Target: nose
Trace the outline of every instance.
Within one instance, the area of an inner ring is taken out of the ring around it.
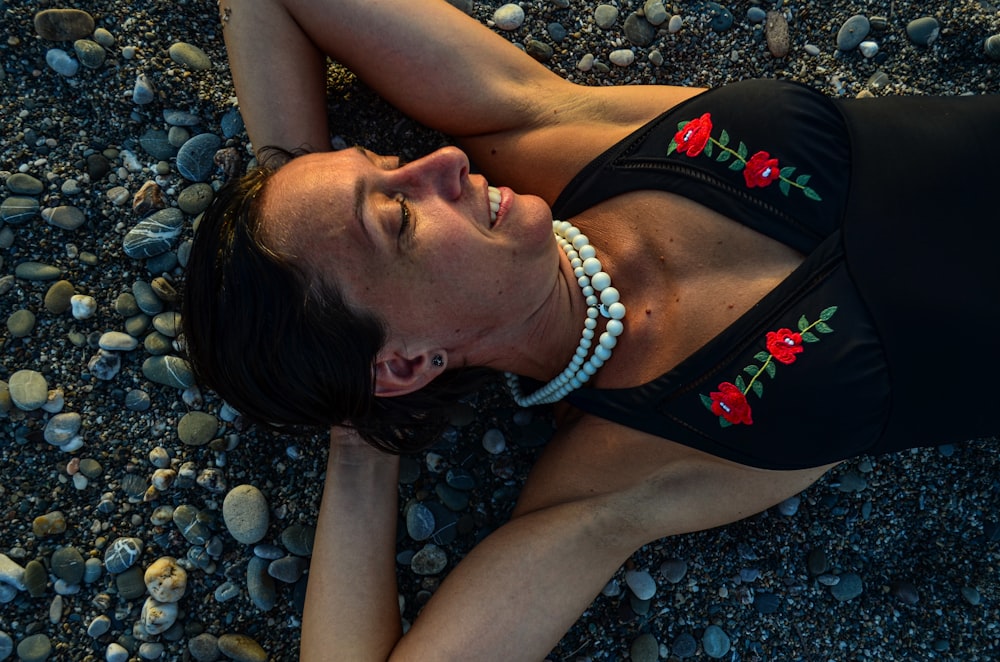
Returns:
[[[468,158],[462,150],[452,146],[446,146],[401,167],[397,172],[405,177],[412,190],[437,193],[446,199],[458,199],[461,195],[471,167]]]

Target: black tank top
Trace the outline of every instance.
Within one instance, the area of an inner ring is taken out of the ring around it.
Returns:
[[[988,340],[1000,319],[1000,224],[989,208],[994,187],[1000,185],[1000,167],[994,156],[1000,148],[1000,97],[904,98],[834,101],[802,85],[761,79],[734,84],[698,95],[665,113],[607,151],[579,173],[553,205],[554,217],[569,219],[608,198],[634,190],[661,190],[683,195],[805,254],[805,262],[747,313],[673,369],[647,384],[627,389],[579,389],[565,399],[581,410],[742,464],[772,469],[795,469],[821,465],[865,453],[876,453],[992,435],[1000,430],[1000,406],[989,404],[988,384],[1000,376],[1000,351]]]

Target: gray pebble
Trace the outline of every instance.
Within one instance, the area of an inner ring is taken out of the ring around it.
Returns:
[[[43,209],[41,213],[42,218],[50,225],[67,230],[74,230],[78,228],[85,222],[86,218],[82,210],[70,205],[61,205],[56,207]]]
[[[811,576],[816,576],[821,575],[830,569],[830,563],[827,555],[822,548],[815,548],[809,552],[807,559],[807,570]]]
[[[249,559],[247,570],[247,588],[251,600],[258,609],[266,612],[273,608],[276,602],[276,593],[273,578],[267,574],[268,560],[254,556]]]
[[[706,2],[705,6],[709,15],[711,28],[717,32],[721,32],[729,29],[733,24],[734,18],[731,12],[724,6],[715,2]]]
[[[23,591],[26,587],[24,579],[25,575],[25,568],[21,566],[15,561],[5,554],[0,553],[0,583],[8,585]]]
[[[26,173],[14,173],[7,178],[6,183],[8,190],[15,194],[30,196],[36,196],[42,193],[44,189],[43,183],[35,177]]]
[[[139,538],[131,537],[118,537],[110,544],[104,556],[104,564],[109,573],[118,575],[134,565],[143,551],[143,542]],[[146,587],[143,583],[143,593]]]
[[[245,128],[244,122],[238,108],[232,107],[221,117],[220,124],[223,135],[223,137],[227,139],[235,137],[243,132]]]
[[[237,662],[267,662],[268,658],[266,651],[253,639],[247,635],[237,634],[225,634],[218,638],[218,647],[221,652],[231,659]]]
[[[291,555],[289,555],[272,561],[268,566],[268,574],[279,581],[289,584],[293,584],[301,578],[308,567],[308,562],[303,558]]]
[[[114,310],[120,315],[125,318],[133,316],[140,312],[135,296],[130,292],[123,292],[115,299]]]
[[[766,13],[765,37],[768,49],[772,56],[779,59],[786,57],[790,49],[790,41],[788,23],[783,13],[773,10]]]
[[[222,145],[222,139],[217,135],[210,133],[202,133],[191,138],[179,149],[176,159],[177,168],[181,175],[192,182],[202,182],[208,180],[215,168],[214,157],[215,153]]]
[[[839,490],[842,492],[849,493],[860,492],[867,488],[867,481],[859,475],[853,471],[849,471],[841,476]]]
[[[168,160],[174,158],[177,153],[177,147],[174,146],[169,139],[169,135],[165,130],[154,128],[150,128],[141,135],[139,139],[139,143],[143,150],[152,157],[158,160]]]
[[[78,413],[72,412],[64,412],[53,416],[46,424],[43,435],[47,443],[60,446],[71,440],[80,430],[82,423],[81,417]]]
[[[130,351],[134,349],[138,346],[138,340],[127,333],[116,331],[110,331],[102,334],[98,342],[98,346],[102,349],[113,351]]]
[[[422,503],[413,503],[406,511],[406,526],[408,535],[414,540],[421,541],[428,539],[433,535],[435,528],[435,521],[433,513]]]
[[[132,101],[138,105],[146,105],[150,103],[157,97],[151,81],[146,74],[141,73],[137,75],[133,88]]]
[[[177,109],[165,109],[163,112],[164,121],[171,126],[186,127],[196,126],[202,123],[202,119],[199,116],[189,112]]]
[[[940,33],[940,26],[937,20],[932,17],[922,17],[909,22],[906,27],[907,34],[911,41],[922,46],[929,46],[936,40]]]
[[[295,555],[305,557],[311,556],[313,548],[315,535],[315,528],[311,526],[296,523],[285,528],[282,532],[280,537],[282,544],[289,552]]]
[[[144,412],[148,410],[151,404],[149,395],[144,391],[140,389],[131,389],[126,393],[125,400],[125,406],[127,410],[138,412]]]
[[[552,47],[545,43],[536,39],[529,39],[525,46],[525,52],[539,62],[546,62],[552,57],[553,53]]]
[[[97,353],[92,356],[87,365],[88,369],[93,376],[104,381],[110,381],[117,375],[121,367],[121,357],[116,353],[101,349]]]
[[[813,44],[806,44],[803,48],[806,53],[811,56],[818,56],[821,51],[819,47]]]
[[[643,6],[643,13],[647,21],[654,26],[658,26],[667,21],[669,16],[663,3],[662,0],[646,0]]]
[[[629,49],[616,49],[609,54],[609,60],[614,64],[620,67],[625,67],[630,65],[634,62],[635,56],[634,52]]]
[[[660,51],[656,49],[654,49],[649,52],[648,57],[649,62],[655,66],[660,67],[664,62],[664,57]]]
[[[265,536],[269,523],[269,511],[266,498],[260,490],[253,485],[245,484],[234,487],[225,497],[222,508],[223,518],[228,531],[237,541],[246,544],[253,544],[258,542]]]
[[[85,561],[79,550],[72,546],[66,546],[58,549],[52,554],[50,561],[53,573],[59,578],[71,585],[80,583],[83,579],[85,567],[84,568]]]
[[[633,641],[630,647],[630,659],[634,662],[657,662],[659,659],[659,644],[654,636],[648,632],[640,635]]]
[[[525,16],[524,11],[518,4],[509,3],[497,8],[493,15],[493,21],[497,28],[506,31],[512,31],[517,29],[523,24]]]
[[[64,50],[56,48],[51,48],[46,53],[45,60],[49,67],[57,73],[65,77],[72,77],[79,71],[79,62],[71,56]]]
[[[84,11],[76,9],[47,9],[36,14],[33,22],[36,33],[43,39],[50,41],[70,41],[88,37],[94,31],[95,23],[91,15]]]
[[[106,57],[106,52],[102,46],[98,43],[89,39],[81,39],[75,41],[73,45],[76,55],[82,65],[90,69],[99,69],[103,64]]]
[[[48,585],[48,572],[41,562],[35,559],[27,563],[23,569],[17,568],[21,573],[22,580],[20,584],[28,593],[32,597],[38,598],[44,596]],[[7,581],[6,585],[17,587],[18,584]]]
[[[685,632],[676,637],[671,646],[671,651],[674,656],[683,659],[693,656],[697,650],[697,642],[692,634]]]
[[[15,406],[24,411],[33,411],[44,405],[48,397],[48,385],[43,375],[35,370],[18,370],[10,376],[7,383],[11,400]]]
[[[211,536],[211,532],[205,522],[200,519],[198,510],[192,506],[185,504],[181,504],[175,508],[171,519],[188,542],[193,545],[203,545],[208,541]]]
[[[104,567],[100,559],[92,557],[85,560],[83,582],[86,584],[90,584],[95,582],[102,576]]]
[[[801,497],[797,496],[793,496],[779,503],[777,507],[779,512],[783,515],[788,517],[793,516],[797,513],[801,503]]]
[[[848,601],[861,595],[863,591],[863,584],[860,576],[854,573],[845,573],[840,576],[840,581],[835,585],[831,587],[831,592],[834,598],[840,601]]]
[[[682,29],[683,25],[683,18],[679,15],[676,14],[671,16],[668,23],[668,33],[674,34],[678,32]]]
[[[153,326],[156,331],[165,336],[172,338],[177,336],[182,331],[182,324],[181,313],[174,311],[167,311],[158,314],[152,319]]]
[[[144,313],[148,315],[156,315],[163,311],[163,302],[156,294],[151,284],[141,280],[133,282],[132,293],[137,307]]]
[[[183,189],[178,196],[177,200],[178,206],[182,211],[190,215],[195,216],[205,210],[211,203],[214,197],[214,191],[210,185],[206,183],[196,183]]]
[[[568,32],[562,24],[553,22],[547,25],[547,31],[550,37],[557,43],[561,43],[568,36]]]
[[[729,636],[717,625],[709,625],[704,631],[702,639],[702,645],[705,653],[708,657],[718,659],[726,655],[730,651],[731,643]]]
[[[87,634],[95,639],[106,633],[111,628],[111,621],[109,617],[103,614],[94,618],[87,627]]]
[[[185,414],[178,423],[177,429],[178,437],[187,446],[201,446],[212,440],[217,434],[219,430],[219,423],[216,417],[204,412],[192,411]],[[237,487],[233,491],[241,489]]]
[[[238,586],[232,582],[226,581],[221,584],[215,589],[214,594],[216,601],[223,602],[238,597],[240,594],[240,590]]]
[[[672,584],[676,584],[682,581],[688,570],[688,565],[686,561],[681,559],[668,559],[661,564],[659,572],[666,580]]]
[[[757,6],[753,6],[747,10],[747,18],[752,23],[758,24],[764,22],[767,16],[767,11]]]
[[[989,37],[984,40],[984,44],[983,46],[985,54],[993,60],[1000,60],[1000,33]]]
[[[111,32],[102,27],[98,27],[93,33],[93,39],[104,48],[112,48],[115,44],[115,39]]]
[[[12,338],[22,338],[30,335],[35,325],[36,319],[34,313],[26,309],[20,309],[13,312],[7,319],[7,328]]]
[[[211,61],[207,54],[200,48],[191,44],[183,42],[177,42],[168,48],[168,53],[170,57],[174,62],[187,69],[197,71],[210,69],[212,65]]]
[[[0,630],[0,660],[6,660],[12,653],[14,649],[14,644],[12,638],[4,631]]]
[[[136,337],[140,336],[148,330],[151,322],[150,317],[143,313],[125,319],[124,327],[127,333]]]
[[[198,662],[215,662],[221,654],[218,648],[218,640],[215,635],[206,632],[196,635],[188,640],[188,650],[193,658]]]
[[[48,636],[42,633],[26,636],[17,646],[17,653],[18,657],[21,662],[43,662],[48,659],[52,652],[52,645]]]
[[[170,249],[174,240],[181,233],[183,222],[183,213],[177,208],[166,208],[158,211],[142,220],[127,233],[123,241],[123,247],[126,254],[130,257],[138,259],[151,257],[164,253]],[[178,164],[181,158],[178,154]]]
[[[870,30],[870,24],[868,18],[861,14],[853,16],[846,20],[839,30],[836,39],[837,48],[842,51],[850,51],[857,47],[867,36]]]
[[[172,350],[172,339],[168,336],[164,335],[156,331],[147,335],[144,341],[144,347],[148,353],[155,356],[159,356],[169,354]]]
[[[619,10],[614,6],[606,4],[602,4],[597,6],[594,12],[594,19],[596,24],[603,29],[609,29],[614,25],[618,18]]]
[[[961,587],[961,593],[962,597],[969,605],[978,606],[981,602],[981,596],[978,590],[973,587]]]
[[[625,573],[626,583],[634,595],[641,600],[650,600],[656,593],[656,584],[649,572],[642,570],[630,570]]]
[[[911,606],[918,604],[920,600],[919,596],[919,592],[916,586],[912,582],[905,580],[894,580],[890,585],[890,594],[896,597],[903,603]]]
[[[0,205],[0,220],[13,225],[19,225],[31,220],[39,214],[40,207],[38,201],[32,198],[20,196],[12,196],[5,199]]]
[[[642,16],[633,12],[626,18],[623,28],[627,39],[633,44],[640,47],[648,46],[654,40],[656,33],[656,28],[652,25]]]
[[[434,544],[427,544],[422,549],[415,553],[411,561],[411,569],[418,575],[426,576],[438,574],[444,570],[447,565],[447,557],[445,551]]]

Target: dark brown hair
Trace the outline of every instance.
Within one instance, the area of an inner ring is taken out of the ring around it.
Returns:
[[[451,370],[417,393],[389,399],[374,396],[374,362],[387,337],[386,325],[373,313],[348,304],[336,285],[308,273],[304,266],[270,248],[265,242],[260,204],[269,181],[277,169],[273,158],[244,176],[224,185],[199,223],[188,263],[182,310],[188,358],[199,381],[209,386],[245,416],[258,423],[317,426],[343,424],[356,428],[369,443],[388,452],[410,452],[429,446],[446,423],[443,408],[485,380],[490,371],[479,369]]]

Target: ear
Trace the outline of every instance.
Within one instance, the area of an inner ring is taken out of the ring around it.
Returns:
[[[393,397],[405,395],[416,391],[425,386],[445,370],[447,353],[443,350],[420,352],[413,356],[404,356],[394,353],[379,357],[375,367],[375,395],[379,397]]]

